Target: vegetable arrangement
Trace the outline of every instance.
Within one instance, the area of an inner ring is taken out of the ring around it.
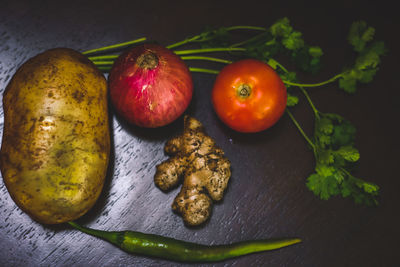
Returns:
[[[189,67],[189,71],[217,74],[217,78],[212,97],[214,108],[221,120],[234,130],[245,132],[262,131],[273,125],[282,113],[284,95],[278,97],[274,95],[273,107],[268,114],[264,114],[263,122],[255,128],[253,121],[246,122],[238,115],[233,115],[238,108],[246,105],[238,92],[246,94],[245,90],[237,90],[245,83],[233,84],[236,79],[244,79],[246,74],[241,70],[231,70],[237,63],[227,59],[208,56],[198,56],[205,53],[227,53],[228,57],[250,58],[254,59],[243,63],[243,69],[252,67],[254,60],[266,63],[275,70],[280,77],[273,76],[268,79],[268,89],[265,95],[270,96],[272,90],[281,91],[280,78],[285,84],[287,91],[286,112],[308,144],[315,156],[315,173],[311,174],[307,179],[306,185],[313,193],[322,199],[328,199],[333,196],[351,197],[357,203],[369,205],[377,205],[379,186],[352,175],[352,169],[360,157],[359,152],[354,146],[355,128],[350,122],[338,114],[321,112],[313,102],[306,88],[319,87],[338,81],[338,87],[348,93],[355,93],[358,83],[366,83],[371,82],[378,69],[381,57],[386,51],[383,41],[373,41],[375,29],[369,26],[363,21],[359,21],[352,24],[348,35],[348,40],[357,56],[353,65],[325,81],[312,84],[304,84],[298,81],[296,72],[290,71],[277,61],[276,57],[281,54],[287,56],[298,66],[299,70],[314,73],[320,69],[320,59],[323,54],[321,47],[307,45],[302,37],[302,33],[293,29],[288,18],[282,18],[268,28],[249,26],[238,26],[214,29],[209,29],[199,34],[167,46],[184,60],[189,61],[198,60],[216,62],[228,64],[227,68],[232,76],[225,79],[225,68],[220,74],[219,70]],[[313,136],[306,134],[290,110],[298,103],[299,99],[294,92],[296,88],[301,92],[313,110],[315,123]],[[102,52],[106,55],[88,57],[102,70],[108,73],[118,54],[107,54],[111,50],[123,47],[146,39],[142,38],[133,41],[89,51],[87,54]],[[271,104],[268,100],[261,103],[246,106],[247,117],[260,116],[260,110],[267,110]],[[239,42],[233,42],[234,31],[253,31],[258,32],[251,37]],[[177,50],[175,48],[191,44],[200,47],[183,50]],[[263,75],[258,75],[256,79],[261,79]],[[235,87],[230,92],[229,87]],[[223,92],[220,98],[218,92]]]
[[[313,84],[303,84],[297,80],[296,73],[285,68],[275,57],[279,54],[288,55],[301,70],[315,73],[319,68],[322,48],[307,45],[302,38],[302,34],[291,27],[287,18],[283,18],[268,28],[248,26],[211,29],[164,48],[154,44],[145,44],[131,48],[121,55],[108,53],[114,50],[144,42],[145,38],[83,52],[90,60],[73,50],[60,48],[47,51],[29,60],[21,66],[6,89],[4,97],[5,120],[3,140],[0,155],[0,166],[7,188],[17,205],[34,219],[46,224],[67,222],[78,230],[110,242],[128,252],[180,261],[217,261],[257,252],[276,249],[301,242],[298,238],[250,241],[228,245],[208,246],[190,243],[165,237],[129,231],[109,232],[83,227],[72,221],[86,213],[98,198],[103,185],[109,158],[110,142],[105,79],[98,69],[108,73],[111,100],[119,114],[131,123],[144,127],[159,127],[170,123],[182,115],[191,100],[193,88],[190,72],[218,74],[211,97],[215,111],[222,121],[234,130],[241,132],[259,132],[273,126],[285,111],[313,151],[316,160],[315,172],[307,178],[307,187],[323,200],[338,195],[353,198],[356,203],[376,204],[379,186],[352,176],[352,168],[360,156],[354,145],[355,128],[349,121],[337,114],[321,112],[312,101],[306,88],[315,87],[338,81],[339,87],[348,93],[355,93],[357,84],[370,82],[378,69],[380,58],[386,51],[383,42],[373,41],[374,29],[359,21],[351,26],[348,40],[358,55],[353,66],[325,81]],[[185,176],[181,193],[175,199],[174,207],[182,214],[186,223],[196,225],[205,221],[210,212],[212,200],[220,200],[230,177],[230,164],[213,140],[205,134],[201,122],[186,116],[184,133],[168,142],[165,149],[172,157],[157,167],[155,183],[164,190],[176,185],[181,175]],[[293,93],[296,89],[303,94],[314,112],[315,126],[313,136],[307,135],[290,110],[300,99]],[[186,67],[182,60],[190,61],[197,60],[228,64],[221,71],[213,69]],[[240,42],[232,41],[232,31],[255,31],[253,36]],[[227,55],[230,59],[197,55],[215,52]],[[181,50],[175,48],[189,44],[199,47]]]

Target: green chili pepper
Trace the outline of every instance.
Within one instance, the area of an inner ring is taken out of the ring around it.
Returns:
[[[297,238],[279,239],[261,240],[245,241],[231,244],[221,245],[214,245],[210,246],[187,242],[162,236],[152,234],[148,234],[132,231],[102,231],[81,226],[74,222],[69,222],[70,225],[79,230],[90,235],[100,238],[109,242],[129,253],[147,256],[151,256],[175,261],[186,262],[202,262],[219,261],[248,254],[264,251],[273,250],[301,242],[301,240]]]

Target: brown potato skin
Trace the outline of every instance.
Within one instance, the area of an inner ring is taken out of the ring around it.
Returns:
[[[107,99],[107,84],[104,75],[83,55],[71,49],[63,48],[55,48],[44,52],[26,61],[17,71],[7,86],[3,95],[4,127],[0,158],[0,167],[4,182],[12,198],[20,208],[37,221],[46,224],[57,224],[77,219],[88,211],[94,204],[100,195],[105,179],[110,155],[110,136]]]

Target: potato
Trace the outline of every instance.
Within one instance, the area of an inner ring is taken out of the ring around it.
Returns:
[[[12,198],[20,208],[37,221],[46,224],[55,224],[73,220],[83,215],[94,205],[102,190],[106,175],[110,150],[110,135],[108,118],[107,85],[104,75],[83,55],[71,49],[63,48],[56,48],[44,52],[30,59],[19,68],[7,86],[3,95],[4,127],[0,159],[0,167],[4,182]]]

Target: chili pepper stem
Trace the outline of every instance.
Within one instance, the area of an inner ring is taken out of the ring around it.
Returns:
[[[119,232],[110,232],[98,230],[90,228],[84,227],[72,221],[67,223],[76,229],[84,233],[97,237],[110,242],[118,246],[120,245],[120,241],[117,234],[115,234]]]

